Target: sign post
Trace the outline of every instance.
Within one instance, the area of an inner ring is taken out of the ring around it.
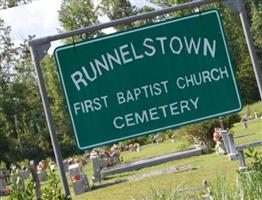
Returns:
[[[154,132],[232,113],[240,110],[242,106],[234,75],[233,69],[218,11],[210,10],[205,12],[163,22],[106,36],[75,44],[58,47],[55,51],[55,56],[78,147],[84,149]]]

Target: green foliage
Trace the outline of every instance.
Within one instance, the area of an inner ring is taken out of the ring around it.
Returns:
[[[28,181],[25,183],[20,185],[13,185],[11,189],[11,192],[8,198],[8,200],[33,200],[34,198],[34,188],[33,183],[32,181]]]
[[[261,117],[262,113],[262,103],[261,101],[250,105],[246,105],[242,110],[240,113],[240,115],[247,114],[249,116],[255,115],[254,114],[256,111]]]
[[[254,171],[258,173],[261,173],[261,179],[262,177],[262,155],[261,151],[260,153],[254,150],[256,149],[252,148],[249,148],[247,152],[245,152],[245,154],[247,157],[252,159],[251,165],[248,168],[249,171]]]
[[[50,171],[49,170],[48,181],[41,189],[42,194],[40,200],[67,200],[66,195],[62,194],[60,186],[59,181],[55,172]],[[10,196],[9,194],[8,200],[31,200],[35,199],[35,195],[33,182],[34,181],[30,180],[24,183],[22,182],[21,184],[15,185],[12,186]]]
[[[137,10],[135,6],[132,6],[129,0],[117,0],[113,1],[109,0],[102,0],[101,6],[100,7],[103,12],[104,13],[112,20],[118,19],[138,14],[138,8]],[[126,28],[126,27],[130,28],[133,27],[132,23],[130,23],[126,25],[120,25],[116,27],[114,27],[118,30],[122,30]]]
[[[69,116],[66,109],[66,104],[63,98],[62,89],[60,83],[59,85],[59,80],[58,75],[55,64],[54,58],[47,54],[41,63],[43,69],[43,73],[47,89],[49,96],[48,95],[53,118],[56,126],[56,130],[61,149],[63,153],[64,156],[67,157],[71,155],[76,153],[77,151],[72,132],[72,128],[71,128]]]
[[[208,147],[214,147],[215,143],[214,144],[213,138],[214,128],[216,127],[220,127],[220,123],[218,119],[216,120],[210,120],[187,126],[183,128],[182,127],[183,132],[191,136],[197,140],[199,141],[203,141],[207,146]],[[234,123],[239,122],[240,118],[238,114],[231,114],[233,115],[229,115],[223,118],[222,119],[225,129],[229,129],[234,126],[233,125]]]
[[[91,1],[81,0],[63,0],[61,6],[61,8],[59,12],[59,19],[60,23],[63,28],[64,31],[69,31],[85,27],[99,23],[98,22],[98,16],[97,9],[96,9]],[[85,34],[68,39],[67,42],[71,43],[74,42],[85,39],[92,38],[98,34],[96,31],[95,33],[91,33]]]
[[[251,164],[247,169],[246,171],[240,172],[238,176],[237,176],[235,188],[231,189],[228,185],[228,180],[225,179],[225,176],[218,176],[217,179],[217,184],[213,187],[213,191],[215,199],[218,200],[225,200],[246,199],[251,199],[249,200],[257,199],[261,199],[261,195],[262,187],[261,183],[262,181],[262,157],[260,152],[260,154],[252,148],[250,148],[245,154],[247,157],[252,159],[253,160]]]
[[[53,156],[51,144],[39,95],[38,87],[28,45],[28,40],[32,39],[32,35],[19,47],[15,48],[10,37],[11,27],[5,26],[4,21],[0,18],[0,132],[0,160],[4,161],[8,164],[21,160],[25,157],[38,160],[48,156]],[[208,5],[202,6],[198,9],[218,8],[221,12],[223,21],[233,61],[236,67],[236,73],[244,104],[255,102],[259,97],[258,92],[241,25],[238,14],[226,9],[219,3],[214,3]],[[99,7],[95,7],[91,1],[79,0],[63,0],[59,14],[59,20],[62,26],[63,31],[68,31],[92,25],[97,24],[99,15],[107,14],[111,20],[138,14],[144,12],[151,12],[153,8],[145,7],[140,9],[131,5],[129,0],[117,0],[115,1],[103,0]],[[45,78],[51,107],[61,148],[64,156],[68,156],[77,153],[67,112],[60,86],[53,58],[50,56],[46,56],[42,63]],[[262,16],[261,12],[262,6],[260,0],[245,0],[248,15],[251,25],[259,60],[262,65],[262,36],[261,32]],[[180,132],[184,134],[189,134],[212,145],[212,137],[213,127],[219,126],[218,121],[213,120],[186,127]],[[117,30],[140,26],[149,23],[168,17],[179,16],[194,12],[195,10],[188,9],[157,18],[138,21],[124,26],[117,26]],[[29,0],[0,0],[0,8],[6,8],[24,4],[32,1]],[[171,6],[176,4],[188,2],[188,0],[150,0],[163,7]],[[75,42],[81,40],[95,37],[101,35],[100,31],[95,33],[83,34],[78,37],[70,38],[65,42]],[[142,144],[150,142],[150,137],[143,136],[128,142],[138,142]],[[232,126],[232,122],[237,121],[237,117],[223,120],[227,129]],[[254,109],[250,107],[248,110],[252,115],[255,111],[261,113],[260,105]],[[15,115],[17,119],[17,123],[15,123]],[[170,136],[171,132],[166,134]]]
[[[0,0],[0,9],[5,9],[14,7],[25,4],[30,3],[33,1],[31,0]]]
[[[41,199],[44,200],[67,200],[66,196],[65,195],[61,193],[61,190],[59,186],[59,180],[57,176],[54,171],[49,170],[48,178],[48,182],[42,189],[42,194]]]

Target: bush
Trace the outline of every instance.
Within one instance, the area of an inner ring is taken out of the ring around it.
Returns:
[[[184,130],[186,133],[194,138],[199,141],[203,141],[206,145],[208,148],[212,148],[215,146],[215,142],[213,140],[214,127],[220,127],[220,125],[219,120],[209,120],[207,121],[206,121],[185,127]],[[225,116],[223,119],[222,118],[225,129],[230,129],[234,124],[235,123],[240,121],[240,116],[237,114],[231,114],[233,115]]]

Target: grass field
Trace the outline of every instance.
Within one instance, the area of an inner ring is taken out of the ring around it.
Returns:
[[[207,180],[212,185],[216,185],[217,178],[223,177],[229,186],[230,188],[235,184],[236,172],[239,166],[239,161],[230,161],[226,156],[218,155],[214,153],[168,162],[157,166],[149,167],[139,170],[115,175],[107,178],[107,180],[102,182],[102,186],[104,184],[118,182],[103,188],[97,189],[87,193],[73,197],[73,199],[82,200],[88,199],[89,200],[123,200],[147,196],[154,191],[159,191],[168,190],[171,188],[184,188],[185,191],[201,186],[203,180]],[[151,144],[142,146],[141,152],[125,152],[121,154],[125,162],[130,162],[141,159],[177,151],[184,147],[183,143],[184,141],[179,141],[174,144],[169,139],[162,144]],[[242,123],[236,123],[234,127],[229,131],[234,133],[234,137],[243,136],[235,140],[236,144],[241,144],[259,140],[262,140],[262,120],[258,119],[248,120],[248,128],[244,128]],[[183,172],[158,175],[146,177],[137,181],[124,181],[134,175],[143,177],[147,173],[162,169],[164,170],[169,168],[183,166],[189,164],[196,169]],[[91,175],[91,167],[88,165],[85,169],[88,175]],[[257,147],[257,151],[262,151],[262,147]],[[204,192],[201,190],[197,190],[194,192],[199,193]]]

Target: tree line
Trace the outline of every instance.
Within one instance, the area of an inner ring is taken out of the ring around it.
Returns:
[[[9,163],[18,161],[26,158],[39,160],[46,157],[53,157],[52,147],[46,123],[38,89],[34,67],[32,63],[28,42],[33,36],[29,36],[17,48],[14,44],[10,36],[11,27],[5,25],[3,19],[0,19],[0,153],[0,160]],[[200,10],[215,8],[219,10],[223,21],[230,51],[233,61],[235,67],[236,75],[244,105],[259,101],[259,94],[240,21],[238,14],[222,6],[220,0],[219,2],[199,7]],[[88,0],[63,0],[59,12],[59,21],[63,31],[68,31],[100,23],[98,18],[106,14],[111,20],[152,11],[156,8],[146,6],[141,8],[135,6],[128,0],[104,0],[97,6]],[[77,149],[73,138],[72,129],[63,96],[53,56],[48,54],[44,58],[41,63],[48,92],[48,95],[62,153],[64,157],[79,153]],[[260,66],[262,65],[262,4],[261,0],[245,0],[245,5],[252,31],[254,41],[259,60]],[[122,31],[126,29],[137,27],[170,18],[192,13],[194,10],[189,9],[169,14],[114,27],[116,31]],[[71,43],[96,37],[106,34],[99,30],[98,32],[83,34],[73,38],[69,38],[63,41],[65,43]],[[188,2],[188,0],[149,0],[160,7],[166,7],[182,3]],[[7,1],[1,0],[0,7],[3,9],[20,5],[24,3],[29,3],[32,1]],[[200,130],[208,125],[204,122],[192,125],[188,129],[188,133],[194,135],[198,134],[194,130]],[[224,97],[218,97],[225,101]]]

